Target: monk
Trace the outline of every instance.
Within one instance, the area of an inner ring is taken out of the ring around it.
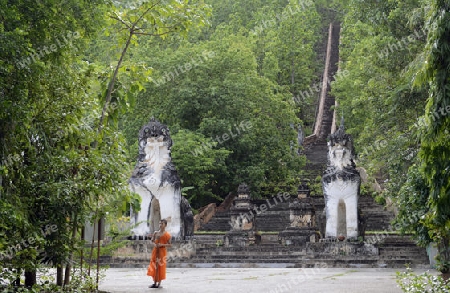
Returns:
[[[171,247],[171,236],[165,229],[167,226],[167,220],[163,219],[159,222],[159,230],[154,232],[150,240],[155,244],[155,247],[153,248],[149,266],[148,265],[147,275],[152,277],[154,282],[149,288],[159,288],[162,280],[166,279],[166,268],[167,254],[166,247]]]

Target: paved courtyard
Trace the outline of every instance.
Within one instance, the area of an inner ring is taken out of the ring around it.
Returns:
[[[396,271],[403,271],[399,269],[341,268],[209,268],[168,268],[166,280],[162,282],[163,288],[155,289],[147,288],[152,282],[151,278],[146,276],[146,269],[116,269],[107,269],[106,276],[98,289],[112,293],[139,292],[194,293],[227,292],[238,293],[263,292],[274,293],[291,292],[314,293],[327,292],[340,293],[402,293],[395,281]],[[418,273],[424,272],[426,270],[414,270]]]

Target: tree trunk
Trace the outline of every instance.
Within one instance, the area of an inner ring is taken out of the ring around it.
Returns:
[[[90,276],[91,269],[92,263],[92,258],[94,246],[95,234],[95,222],[93,226],[93,231],[91,245],[89,260],[88,271],[88,276]]]
[[[63,269],[61,265],[59,263],[57,266],[57,273],[56,282],[57,286],[63,286]]]
[[[439,256],[441,265],[439,269],[441,273],[447,276],[447,279],[450,271],[450,239],[445,237],[443,237],[440,242],[438,246]]]
[[[69,255],[69,259],[67,264],[66,266],[64,280],[64,285],[69,285],[70,281],[70,273],[72,268],[73,256],[73,250],[72,250]],[[76,240],[77,231],[78,227],[77,222],[77,216],[75,213],[74,217],[72,231],[72,240],[74,244]]]
[[[27,287],[31,287],[36,284],[36,270],[26,270],[25,273],[25,286]]]
[[[68,263],[65,268],[64,281],[64,286],[69,285],[70,281],[70,272],[72,267],[71,264],[72,258],[70,258]]]
[[[13,282],[13,286],[17,287],[20,286],[20,281],[21,269],[17,269],[16,272],[16,276],[17,276],[15,280]]]
[[[122,52],[119,60],[112,77],[109,83],[105,99],[105,103],[103,107],[98,128],[98,133],[102,133],[101,132],[103,128],[103,123],[108,110],[109,104],[111,100],[112,93],[116,79],[117,79],[118,72],[123,61],[125,55],[131,43],[131,40],[133,36],[133,32],[130,31],[130,33],[127,40],[124,48]]]
[[[80,273],[82,279],[83,277],[83,260],[84,256],[83,251],[84,253],[85,237],[85,229],[84,225],[81,229],[81,239],[82,245],[80,253]]]
[[[100,246],[102,230],[102,221],[101,217],[98,221],[98,230],[97,249],[97,262],[96,281],[96,288],[98,292],[99,277],[100,261],[100,252],[101,246]]]

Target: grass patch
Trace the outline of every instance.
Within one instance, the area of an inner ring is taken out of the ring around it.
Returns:
[[[259,278],[255,276],[256,277],[247,277],[242,280],[256,280]]]
[[[224,231],[196,231],[195,233],[194,231],[194,236],[197,235],[224,235],[228,232]]]
[[[354,273],[359,271],[355,270],[350,270],[339,274],[337,274],[330,276],[325,277],[322,279],[330,279],[335,280],[337,276],[338,277],[344,276],[350,273]]]
[[[197,235],[226,235],[228,231],[196,231],[195,233],[194,231],[194,236]],[[261,235],[277,235],[280,233],[277,231],[259,231],[257,232]]]
[[[289,272],[283,272],[281,273],[274,273],[267,275],[270,276],[285,275],[289,274]]]
[[[368,235],[376,235],[383,234],[394,235],[398,235],[396,234],[400,235],[400,232],[398,231],[391,231],[382,230],[378,231],[365,231],[365,235],[367,236]]]

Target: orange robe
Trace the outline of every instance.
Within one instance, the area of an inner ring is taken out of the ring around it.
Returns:
[[[166,247],[160,247],[158,248],[155,246],[152,251],[151,260],[150,258],[150,263],[147,270],[147,275],[152,277],[155,282],[160,282],[166,278],[166,274],[167,252]],[[156,239],[154,243],[165,244],[169,243],[171,236],[166,230],[165,232],[157,241]]]

